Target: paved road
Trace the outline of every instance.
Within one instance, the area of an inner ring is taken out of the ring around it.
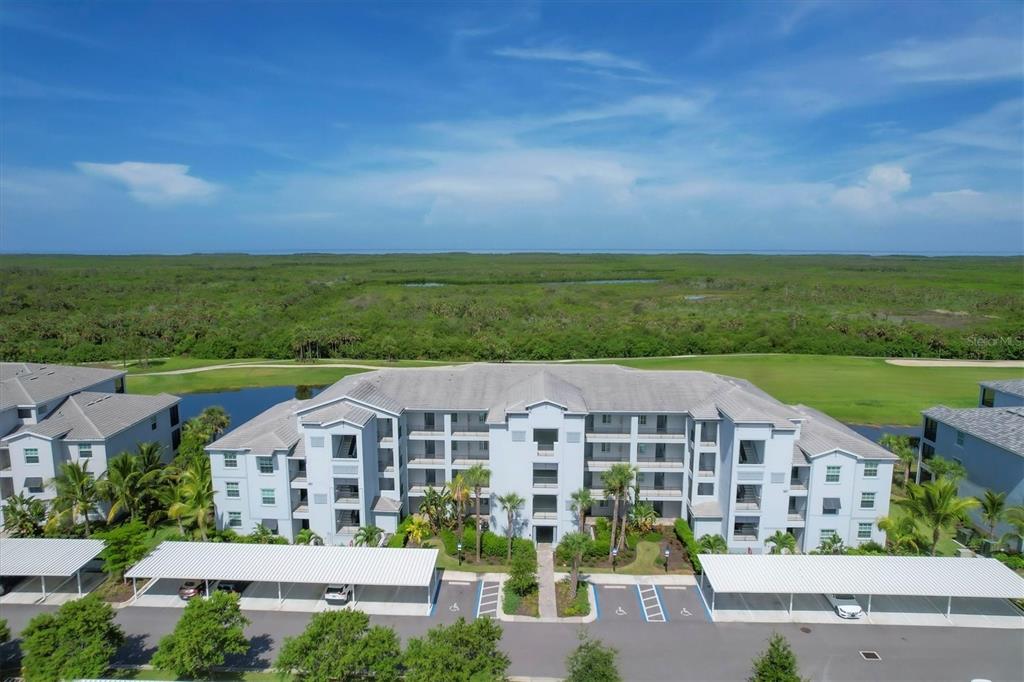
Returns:
[[[666,607],[671,615],[668,623],[643,623],[641,618],[613,618],[602,603],[600,620],[587,626],[591,634],[618,648],[620,668],[627,680],[739,680],[749,675],[749,664],[773,630],[786,635],[799,657],[802,674],[814,680],[970,680],[974,678],[1021,681],[1024,668],[1024,634],[1020,631],[920,627],[872,626],[845,624],[812,626],[708,623],[691,595],[681,591],[665,593]],[[504,623],[503,646],[512,658],[511,674],[550,677],[564,674],[564,658],[577,642],[577,625]],[[171,630],[182,610],[135,607],[118,610],[117,619],[129,635],[129,642],[119,656],[124,663],[142,663],[151,656],[160,638]],[[284,637],[300,633],[309,621],[308,613],[246,612],[252,622],[247,631],[254,645],[248,654],[230,661],[236,665],[266,666],[272,662]],[[373,622],[394,627],[403,640],[423,634],[428,628],[466,614],[452,612],[441,603],[431,618],[373,617]],[[50,607],[4,605],[0,612],[17,635],[32,616]],[[460,599],[471,612],[476,587],[441,595],[446,605]],[[859,650],[878,651],[882,662],[862,661]],[[623,591],[624,604],[636,604],[635,586]]]

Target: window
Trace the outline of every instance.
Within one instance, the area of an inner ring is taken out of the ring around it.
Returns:
[[[241,512],[228,512],[228,526],[234,528],[241,527],[242,523]]]
[[[224,468],[238,468],[237,454],[224,454]]]
[[[832,538],[836,533],[836,529],[821,529],[819,537],[819,543],[824,543]]]
[[[17,414],[19,419],[28,419],[32,417],[32,410],[25,408],[19,408]]]
[[[324,437],[320,436],[314,436],[310,438],[310,444],[311,448],[323,448],[325,441]]]
[[[840,483],[841,467],[837,465],[827,465],[826,470],[825,483]]]
[[[176,451],[179,447],[181,442],[181,429],[175,428],[172,432],[172,449]]]
[[[601,423],[604,424],[611,424],[611,415],[607,414],[602,414],[601,417]]]
[[[858,523],[857,539],[870,539],[872,536],[872,524],[869,522]]]
[[[379,478],[379,489],[381,490],[394,491],[395,487],[394,479],[390,478]]]
[[[24,458],[26,464],[39,464],[39,456],[37,448],[26,448],[24,451]]]
[[[479,416],[478,420],[481,424],[486,422],[486,413],[480,413]]]
[[[87,459],[92,457],[92,444],[79,444],[78,449],[78,455],[80,459]]]
[[[458,441],[452,441],[451,446],[451,451],[454,453],[458,451]]]
[[[640,415],[639,418],[639,425],[646,425],[647,423],[647,416],[645,415]]]
[[[434,430],[435,426],[435,417],[434,413],[429,412],[424,414],[424,424],[425,430]]]
[[[43,479],[40,477],[29,477],[25,479],[25,485],[29,493],[44,493]]]
[[[875,505],[876,492],[862,492],[861,496],[860,505],[860,509],[874,509]]]
[[[226,498],[240,498],[239,482],[231,482],[226,482]]]
[[[170,410],[170,422],[171,426],[175,426],[179,424],[180,418],[178,405],[173,405]]]
[[[454,423],[458,423],[458,414],[456,413],[452,413],[451,416],[451,421],[454,425]]]
[[[964,432],[958,430],[956,433],[956,445],[962,447],[964,443]]]
[[[125,393],[125,381],[123,377],[118,377],[115,381],[115,393]]]
[[[261,490],[261,503],[264,505],[272,505],[276,504],[276,498],[274,489],[269,489],[265,488]]]
[[[822,503],[822,515],[838,515],[840,508],[840,498],[823,498]]]
[[[926,460],[930,458],[934,455],[935,450],[933,445],[924,441],[921,445],[921,453],[922,459]]]
[[[526,436],[526,432],[521,430],[517,431],[511,431],[511,438],[513,442],[525,442]]]
[[[864,478],[877,478],[878,470],[878,462],[866,462],[864,466]]]
[[[698,483],[697,490],[697,495],[702,496],[712,496],[714,493],[714,483]]]
[[[435,455],[436,449],[436,445],[435,441],[425,441],[424,447],[425,449],[425,453],[427,456],[431,456]]]
[[[489,443],[486,441],[484,441],[480,443],[480,447],[482,451],[486,451],[485,452],[489,450]]]
[[[150,422],[150,426],[151,430],[156,430],[157,426],[157,418],[154,414],[154,416],[152,416]]]
[[[638,455],[640,455],[645,454],[646,450],[646,444],[637,444],[637,449]]]
[[[600,443],[600,450],[603,454],[604,453],[610,452],[610,444],[608,443]]]
[[[983,388],[982,392],[981,401],[981,407],[993,407],[995,399],[995,393],[994,389],[990,388]]]
[[[764,463],[764,441],[752,441],[744,440],[740,442],[740,449],[739,464],[747,464],[760,465]]]
[[[702,442],[713,443],[717,443],[717,430],[718,424],[715,422],[705,422],[702,424],[701,437]]]
[[[258,470],[260,474],[272,474],[274,470],[273,458],[266,456],[260,456],[256,458]]]
[[[924,427],[924,439],[934,442],[936,440],[937,422],[933,419],[926,417]]]

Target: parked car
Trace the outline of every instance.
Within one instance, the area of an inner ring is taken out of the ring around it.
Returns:
[[[178,594],[181,599],[187,601],[198,596],[206,596],[206,589],[204,581],[198,580],[187,580],[180,585],[178,592]]]
[[[834,609],[839,617],[846,619],[857,619],[863,617],[863,610],[853,595],[845,594],[825,594],[826,598]]]
[[[6,576],[1,578],[0,579],[0,595],[4,595],[8,593],[19,583],[25,578],[17,576]]]
[[[353,585],[349,584],[345,585],[328,585],[325,590],[323,596],[324,600],[333,604],[346,604],[353,599],[354,591]]]
[[[233,593],[241,595],[244,591],[251,583],[242,581],[221,581],[216,584],[215,590],[225,592]]]

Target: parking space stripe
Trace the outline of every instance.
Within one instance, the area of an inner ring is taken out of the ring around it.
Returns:
[[[662,612],[665,622],[669,622],[669,617],[668,610],[664,607],[665,601],[660,591],[661,587],[655,586],[655,592],[659,597],[661,604],[662,608]]]
[[[642,614],[644,618],[645,622],[649,622],[646,611],[643,604],[641,590],[639,584],[636,585],[638,599],[638,603]]]
[[[656,586],[650,585],[643,585],[637,584],[637,590],[644,617],[647,622],[663,623],[667,621],[661,597],[658,592]]]
[[[496,618],[498,614],[498,607],[500,588],[500,583],[492,581],[480,581],[478,592],[476,612],[476,617],[489,617]]]

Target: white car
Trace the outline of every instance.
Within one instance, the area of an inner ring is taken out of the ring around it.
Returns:
[[[346,604],[352,600],[354,592],[352,584],[346,585],[328,585],[325,590],[323,596],[324,600],[333,604]]]
[[[826,598],[834,609],[839,617],[846,619],[857,619],[863,617],[863,610],[853,595],[845,594],[825,594]]]

